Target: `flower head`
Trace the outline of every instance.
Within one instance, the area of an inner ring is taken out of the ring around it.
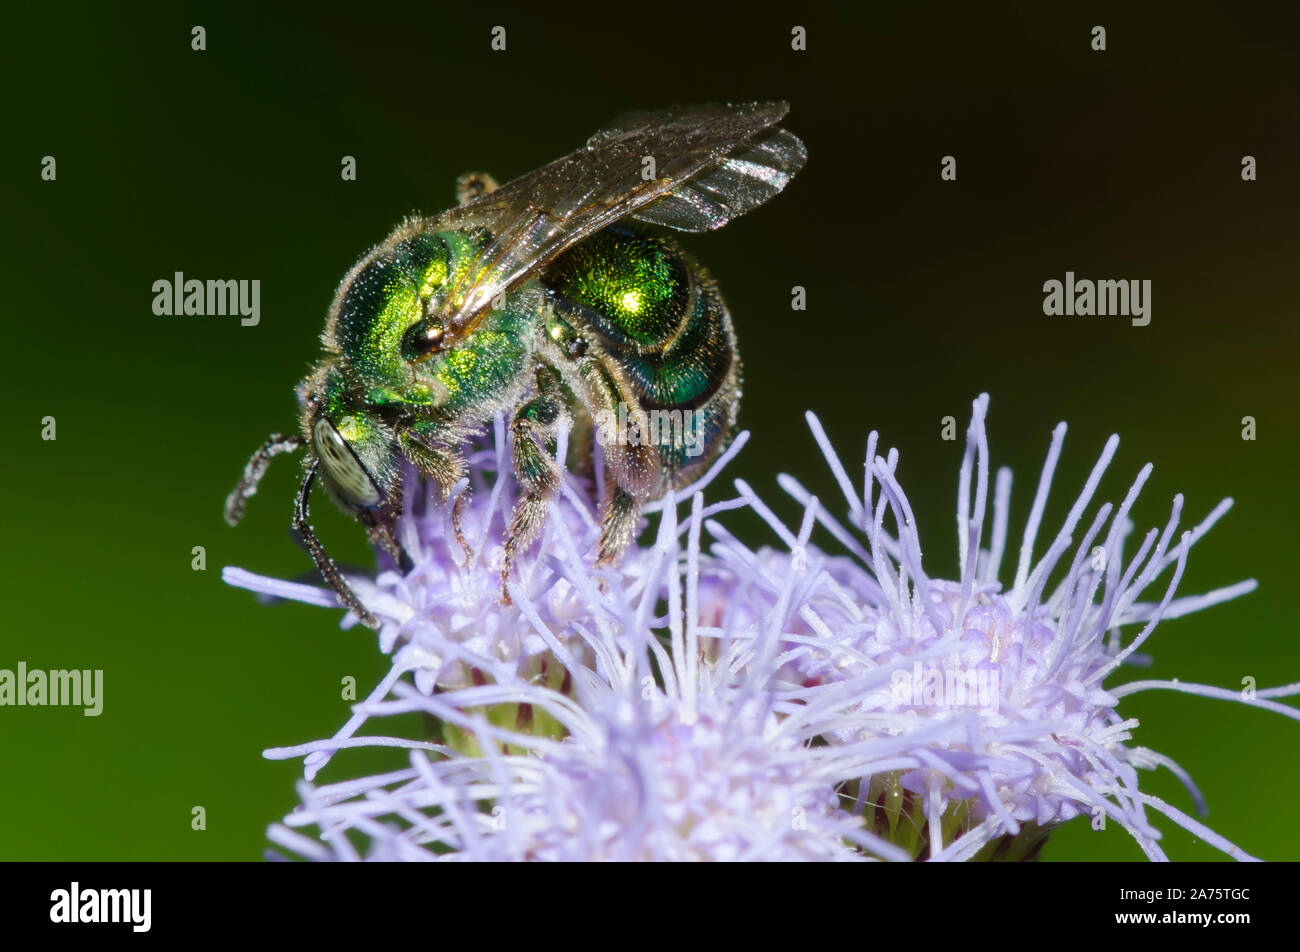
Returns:
[[[985,425],[987,395],[975,400],[958,482],[957,521],[960,573],[956,580],[933,579],[922,566],[920,533],[906,495],[897,479],[898,453],[877,454],[877,433],[868,437],[863,490],[855,490],[814,415],[808,421],[844,495],[849,529],[788,475],[779,481],[853,556],[831,556],[801,545],[747,485],[738,484],[743,495],[785,541],[792,554],[748,550],[719,527],[715,556],[731,565],[749,563],[778,579],[791,563],[806,567],[813,580],[782,609],[771,588],[756,590],[741,610],[754,618],[781,610],[787,652],[781,680],[811,688],[854,677],[872,685],[855,706],[862,723],[826,735],[840,745],[889,735],[906,742],[859,783],[859,803],[869,811],[893,796],[917,805],[930,858],[953,859],[1013,846],[1034,849],[1045,831],[1080,814],[1113,819],[1127,829],[1150,857],[1164,858],[1145,810],[1149,806],[1239,859],[1246,854],[1177,809],[1139,789],[1136,769],[1166,766],[1182,779],[1199,808],[1204,804],[1187,774],[1171,759],[1130,743],[1137,722],[1118,713],[1121,697],[1158,687],[1241,700],[1234,692],[1176,682],[1106,683],[1127,663],[1133,663],[1159,623],[1253,591],[1253,579],[1194,597],[1174,598],[1190,549],[1232,505],[1226,498],[1197,525],[1179,533],[1184,498],[1175,495],[1166,525],[1145,532],[1132,554],[1130,510],[1152,470],[1144,466],[1117,507],[1109,502],[1087,511],[1119,443],[1112,435],[1061,526],[1037,556],[1039,529],[1067,427],[1056,427],[1008,585],[999,581],[1009,536],[1010,470],[996,473],[990,525],[988,447]],[[1300,719],[1300,712],[1267,699],[1296,691],[1295,686],[1263,692],[1254,703]]]
[[[520,586],[513,608],[547,647],[536,670],[525,670],[488,642],[459,641],[453,654],[475,677],[448,686],[427,672],[452,655],[441,634],[437,661],[429,661],[429,639],[413,638],[396,650],[393,670],[340,733],[327,741],[267,752],[275,757],[307,755],[307,778],[301,786],[303,805],[272,831],[273,840],[307,857],[350,858],[357,856],[348,833],[360,832],[370,839],[368,858],[614,860],[860,859],[873,855],[902,860],[906,853],[863,830],[863,820],[843,810],[840,784],[862,773],[870,746],[853,751],[812,743],[842,719],[842,710],[859,687],[851,682],[826,686],[831,702],[814,706],[772,690],[779,663],[775,628],[716,645],[705,664],[698,622],[703,496],[696,492],[689,523],[679,527],[675,499],[662,506],[655,542],[631,556],[637,571],[603,576],[603,589],[590,576],[590,562],[563,519],[554,519],[552,566],[555,581],[548,587]],[[319,787],[310,781],[333,753],[358,744],[412,747],[410,769]],[[354,736],[361,722],[414,711],[431,716],[442,726],[442,742]],[[584,594],[583,610],[562,622],[538,609],[559,584]],[[320,841],[304,839],[295,828],[316,826]]]
[[[997,472],[990,501],[985,395],[975,401],[958,480],[959,571],[955,580],[934,579],[923,570],[918,525],[898,478],[898,452],[877,455],[877,434],[868,438],[863,488],[856,491],[815,417],[808,420],[844,495],[847,519],[839,520],[788,475],[778,481],[805,509],[793,531],[742,481],[738,496],[705,507],[701,491],[743,443],[743,434],[697,486],[659,503],[653,542],[633,547],[617,569],[595,569],[596,526],[585,485],[569,476],[540,541],[521,558],[511,606],[499,601],[500,538],[514,500],[504,427],[472,457],[473,492],[463,520],[475,553],[463,561],[444,507],[411,498],[397,530],[416,567],[405,576],[389,565],[373,580],[349,580],[384,625],[379,639],[394,661],[390,672],[331,739],[267,752],[267,757],[305,757],[302,805],[270,831],[275,843],[313,858],[608,859],[961,859],[1033,856],[1050,829],[1080,814],[1119,822],[1151,858],[1163,858],[1149,807],[1236,857],[1247,855],[1189,816],[1139,788],[1138,769],[1167,766],[1200,796],[1177,763],[1131,742],[1137,723],[1118,712],[1125,695],[1160,687],[1237,700],[1235,692],[1177,682],[1106,683],[1139,653],[1158,623],[1248,593],[1252,580],[1186,599],[1174,598],[1190,549],[1231,506],[1227,499],[1192,529],[1179,532],[1183,498],[1175,496],[1168,521],[1135,541],[1129,513],[1152,468],[1144,467],[1120,503],[1089,507],[1119,442],[1112,436],[1058,531],[1037,556],[1039,532],[1066,427],[1056,428],[1012,571],[1001,569],[1009,538],[1010,472]],[[359,745],[409,748],[409,767],[318,787],[316,773],[338,752]],[[747,506],[769,524],[782,545],[751,550],[722,525],[723,513]],[[267,593],[335,605],[333,593],[227,570],[228,580]],[[360,728],[412,711],[439,725],[430,737],[359,736]],[[1248,703],[1300,717],[1272,699],[1300,691],[1293,685],[1260,692]],[[819,525],[849,554],[829,554],[809,541]]]
[[[488,656],[526,678],[537,675],[559,640],[583,651],[577,631],[600,623],[600,586],[634,590],[647,570],[644,551],[635,548],[619,566],[594,569],[591,557],[599,531],[585,482],[567,474],[539,543],[519,565],[511,582],[527,604],[527,610],[502,603],[500,569],[504,553],[503,540],[517,496],[517,486],[509,474],[509,446],[503,418],[496,418],[494,436],[468,453],[469,477],[454,486],[445,501],[410,472],[404,484],[407,488],[404,511],[397,523],[396,536],[414,563],[413,571],[403,574],[383,548],[375,548],[380,569],[374,577],[349,573],[347,582],[381,623],[378,642],[385,654],[406,646],[408,657],[420,657],[419,682],[449,688],[470,684],[472,667]],[[238,568],[225,569],[227,582],[271,597],[292,599],[329,607],[341,606],[334,593],[318,586],[293,583],[257,575]],[[453,532],[451,513],[460,500],[463,536],[471,551],[467,554]],[[563,460],[566,436],[562,433],[558,452]],[[349,613],[344,625],[356,623]]]

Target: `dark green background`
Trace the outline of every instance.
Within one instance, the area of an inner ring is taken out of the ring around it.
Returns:
[[[249,453],[268,432],[296,427],[292,388],[312,358],[335,283],[404,213],[445,208],[457,172],[483,167],[505,181],[573,148],[617,112],[678,102],[785,97],[811,158],[780,199],[723,231],[684,242],[714,270],[734,312],[747,370],[742,421],[754,437],[733,470],[776,501],[775,472],[788,469],[825,494],[832,488],[801,420],[815,408],[847,457],[857,457],[870,427],[902,451],[901,476],[921,524],[930,572],[952,574],[958,445],[939,439],[944,415],[965,422],[973,396],[990,391],[993,462],[1014,467],[1019,527],[1055,421],[1072,425],[1046,525],[1053,533],[1110,431],[1124,439],[1101,498],[1117,499],[1146,460],[1157,468],[1135,513],[1140,528],[1164,522],[1172,494],[1183,491],[1192,523],[1227,494],[1238,506],[1192,553],[1184,595],[1257,576],[1261,589],[1243,600],[1162,626],[1150,643],[1155,675],[1235,687],[1248,675],[1262,686],[1300,679],[1295,621],[1297,197],[1297,18],[1183,3],[1164,13],[1098,5],[991,4],[824,10],[731,4],[732,15],[623,2],[583,15],[432,2],[397,10],[374,2],[324,12],[317,6],[7,10],[3,173],[6,492],[2,666],[104,668],[105,712],[96,720],[68,708],[0,708],[0,855],[10,858],[257,858],[267,825],[294,804],[295,764],[264,762],[261,749],[326,736],[346,718],[340,678],[371,686],[387,666],[367,631],[340,632],[335,613],[297,605],[264,606],[219,581],[223,564],[291,578],[311,567],[286,531],[297,466],[274,467],[238,532],[221,523],[220,505]],[[1187,766],[1209,798],[1211,826],[1253,853],[1277,860],[1300,856],[1300,829],[1290,816],[1299,782],[1300,723],[1229,703],[1158,693],[1124,701],[1122,711],[1143,721],[1136,738]],[[1153,323],[1136,329],[1120,318],[1045,318],[1041,284],[1070,270],[1091,278],[1151,278]],[[153,316],[151,283],[180,270],[193,277],[261,279],[262,322]],[[1126,834],[1072,825],[1050,843],[1048,858],[1140,858]],[[321,534],[343,559],[365,560],[361,534],[321,500]],[[1161,820],[1172,858],[1215,859],[1217,852]],[[1144,773],[1145,787],[1191,812],[1175,780]],[[1240,181],[1241,155],[1258,157],[1259,182]],[[958,182],[939,181],[942,155],[958,157]],[[357,157],[359,181],[340,181],[340,156]],[[793,23],[808,27],[808,51],[789,50]],[[789,311],[793,284],[808,288],[807,313]],[[1092,25],[1108,27],[1108,51],[1089,50]],[[489,50],[489,30],[507,26],[508,52]],[[39,180],[41,156],[57,157],[57,182]],[[190,51],[192,25],[207,28],[207,51]],[[207,547],[207,572],[190,570],[192,546]],[[57,417],[57,442],[39,439],[43,416]],[[192,806],[207,808],[207,831],[190,830]],[[1240,439],[1244,415],[1258,419],[1258,441]]]

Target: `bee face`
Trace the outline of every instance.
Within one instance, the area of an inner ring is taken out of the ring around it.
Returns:
[[[301,384],[299,394],[305,440],[319,464],[325,484],[340,502],[353,509],[373,509],[388,500],[397,477],[397,441],[392,428],[375,409],[357,400],[350,376],[337,365],[326,364]]]

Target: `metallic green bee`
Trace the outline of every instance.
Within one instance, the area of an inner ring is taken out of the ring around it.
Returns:
[[[734,425],[740,393],[740,364],[729,312],[708,274],[656,227],[696,232],[718,228],[778,194],[803,165],[806,149],[797,137],[777,125],[789,108],[784,102],[686,107],[621,116],[575,152],[499,188],[487,174],[466,174],[457,182],[460,205],[436,217],[407,220],[352,268],[339,285],[322,339],[327,355],[298,388],[302,436],[272,436],[251,458],[224,511],[234,526],[273,456],[306,446],[307,464],[292,522],[324,578],[365,625],[378,627],[311,530],[307,500],[319,473],[330,496],[408,571],[412,564],[395,539],[394,522],[400,511],[402,462],[407,461],[445,497],[467,472],[462,448],[500,412],[509,413],[513,466],[521,491],[505,540],[501,576],[504,601],[513,560],[540,530],[562,472],[546,446],[562,423],[573,427],[577,464],[593,464],[598,437],[605,474],[599,561],[615,562],[631,540],[640,505],[690,481],[725,447]],[[685,414],[690,426],[645,426],[653,414]],[[459,523],[463,492],[452,509],[455,534],[468,554]]]

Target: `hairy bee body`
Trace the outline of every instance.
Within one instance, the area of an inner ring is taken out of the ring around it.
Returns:
[[[395,487],[400,455],[383,418],[403,418],[435,445],[479,432],[494,414],[514,406],[533,384],[535,357],[559,372],[567,413],[579,433],[592,435],[617,454],[619,441],[643,441],[659,450],[658,465],[635,482],[636,498],[645,503],[692,481],[723,447],[735,423],[740,394],[740,361],[730,315],[714,282],[674,241],[641,228],[614,225],[574,247],[492,309],[470,338],[434,358],[417,364],[401,356],[401,334],[441,304],[437,293],[487,239],[407,225],[370,256],[342,283],[323,341],[331,355],[299,388],[303,407],[322,399],[326,418],[340,420],[339,429],[366,471],[377,477],[377,492],[356,492],[327,481],[344,504],[375,505]],[[366,407],[379,415],[367,424],[347,407]],[[584,464],[582,440],[574,440],[574,465]],[[315,428],[311,414],[304,412],[304,426]],[[304,438],[314,440],[314,429],[304,429]]]
[[[500,412],[509,416],[514,474],[522,491],[506,535],[501,570],[503,599],[509,601],[508,579],[514,557],[538,532],[561,477],[553,440],[560,426],[571,425],[571,465],[602,471],[600,562],[615,561],[631,538],[640,506],[696,479],[725,446],[734,428],[741,389],[741,366],[730,314],[713,279],[662,230],[711,231],[777,194],[804,163],[803,143],[775,124],[787,110],[782,102],[630,114],[593,136],[585,148],[498,189],[487,176],[462,177],[460,207],[433,218],[409,219],[355,265],[339,285],[322,339],[326,356],[298,387],[302,437],[273,438],[250,460],[243,480],[227,501],[226,518],[234,524],[273,454],[306,445],[311,453],[293,523],[339,599],[369,626],[379,624],[352,592],[310,529],[307,500],[318,473],[333,500],[356,517],[401,565],[410,565],[392,532],[400,508],[402,467],[408,462],[446,495],[465,474],[464,445]],[[642,175],[645,154],[660,154],[660,179]],[[468,553],[454,508],[452,525]]]

